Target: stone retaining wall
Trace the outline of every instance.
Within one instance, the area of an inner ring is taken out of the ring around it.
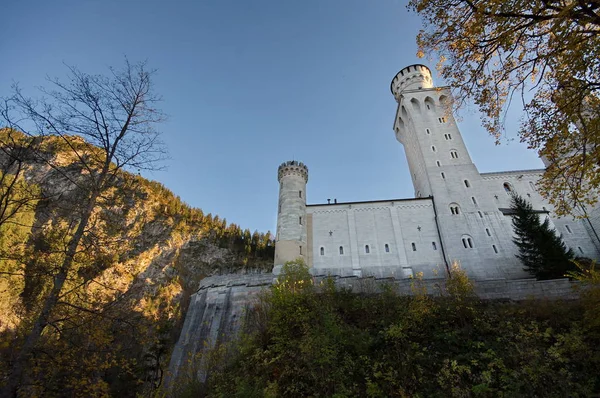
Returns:
[[[252,307],[257,301],[258,294],[274,282],[274,274],[261,274],[241,275],[236,274],[208,277],[202,280],[198,291],[192,296],[180,337],[172,353],[169,369],[165,382],[168,387],[190,360],[197,360],[196,355],[220,342],[227,341],[236,336],[243,322],[247,309]],[[530,298],[543,299],[576,299],[578,295],[578,283],[563,279],[540,281],[533,279],[474,281],[475,292],[482,299],[522,300]],[[398,293],[404,295],[412,295],[412,279],[385,279],[333,276],[336,286],[351,290],[356,293],[378,293],[387,288],[391,288]],[[445,280],[441,278],[419,281],[429,294],[437,296],[445,293]],[[202,360],[196,363],[198,378],[202,379],[206,376]],[[314,276],[317,287],[327,276]]]

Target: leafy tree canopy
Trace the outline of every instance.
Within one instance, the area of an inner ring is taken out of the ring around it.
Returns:
[[[526,110],[519,130],[520,139],[551,162],[540,184],[541,191],[555,206],[559,215],[598,202],[595,190],[599,187],[600,141],[600,2],[596,0],[564,1],[552,0],[411,0],[408,7],[422,16],[425,29],[418,34],[419,56],[436,54],[438,58],[437,70],[453,89],[457,107],[472,99],[481,111],[484,127],[498,140],[503,136],[506,110],[515,98],[519,98]]]

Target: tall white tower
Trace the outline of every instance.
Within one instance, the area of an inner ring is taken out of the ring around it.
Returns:
[[[394,127],[397,140],[403,144],[405,151],[414,187],[416,197],[433,196],[441,238],[444,243],[447,262],[458,260],[484,265],[484,261],[477,261],[491,252],[487,244],[484,249],[479,238],[488,224],[500,225],[504,218],[492,196],[487,190],[479,172],[473,163],[451,111],[452,96],[448,87],[434,88],[430,69],[423,65],[412,65],[400,70],[391,83],[391,90],[398,104]],[[494,271],[482,268],[473,272],[479,278],[491,277]]]
[[[307,242],[306,197],[306,186],[308,179],[308,169],[303,163],[296,161],[288,161],[281,164],[278,169],[278,180],[280,184],[278,210],[276,243],[274,264],[276,267],[284,264],[288,261],[292,261],[298,258],[306,259],[308,252]]]

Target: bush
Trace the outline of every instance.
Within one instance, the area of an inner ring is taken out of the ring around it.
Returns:
[[[464,273],[455,267],[447,287],[448,294],[438,298],[427,296],[416,287],[414,296],[398,296],[389,288],[382,294],[356,294],[334,288],[332,282],[315,287],[305,265],[296,262],[284,268],[280,281],[262,300],[263,328],[261,332],[249,330],[243,339],[234,358],[208,379],[207,394],[214,397],[315,396],[348,397],[358,396],[379,397],[405,397],[412,396],[435,397],[494,396],[516,397],[589,396],[600,392],[600,342],[591,332],[596,326],[584,323],[585,302],[481,302],[472,294],[472,285]]]

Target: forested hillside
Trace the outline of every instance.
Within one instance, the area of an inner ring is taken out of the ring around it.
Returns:
[[[271,271],[275,244],[269,233],[250,232],[221,218],[190,207],[161,184],[124,171],[117,171],[108,188],[102,190],[67,274],[66,280],[39,341],[29,357],[18,394],[24,396],[92,396],[96,395],[133,396],[137,393],[150,392],[161,383],[169,352],[177,337],[189,298],[203,277],[218,273]],[[90,175],[98,172],[87,160],[100,150],[76,136],[60,136],[32,137],[10,129],[2,129],[0,141],[11,144],[10,150],[0,151],[0,164],[9,165],[0,176],[0,320],[0,385],[5,381],[30,329],[42,310],[44,301],[51,290],[81,216],[81,210],[89,191]],[[9,155],[19,152],[19,163],[10,164]]]

